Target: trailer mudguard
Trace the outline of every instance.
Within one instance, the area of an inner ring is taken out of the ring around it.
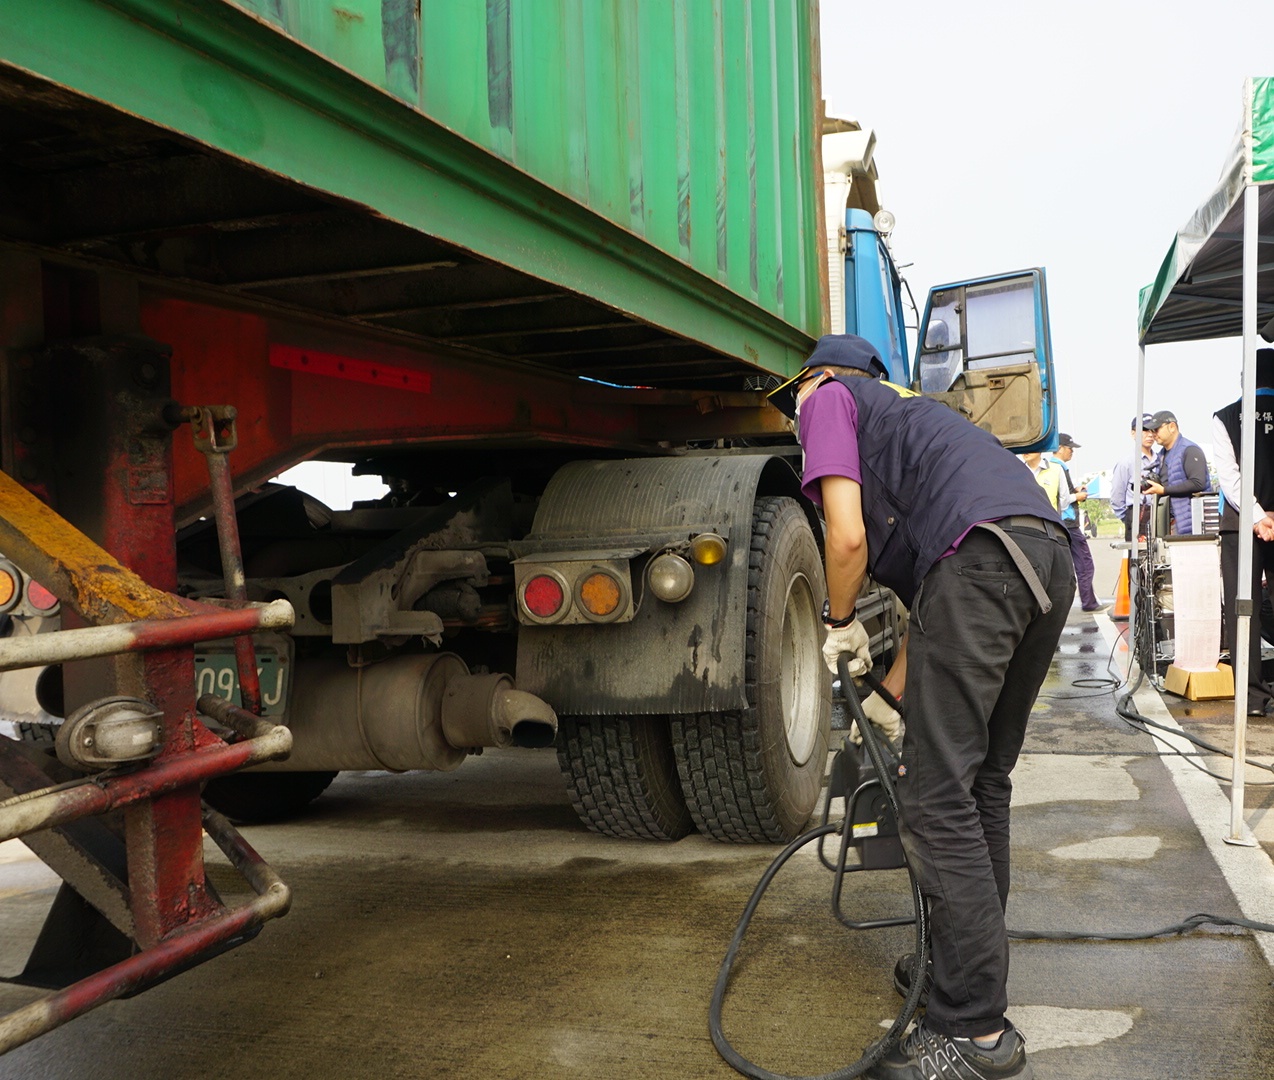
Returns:
[[[518,556],[551,559],[554,552],[585,551],[628,553],[639,547],[647,554],[632,559],[632,586],[637,609],[632,621],[602,625],[522,626],[518,632],[517,686],[546,699],[561,714],[576,715],[677,714],[738,709],[746,706],[744,666],[749,555],[754,501],[758,495],[791,495],[801,500],[821,548],[821,531],[812,507],[800,497],[795,459],[762,452],[724,452],[673,458],[573,462],[554,475],[541,500],[530,535],[515,546]],[[714,532],[727,539],[727,557],[715,566],[695,566],[695,583],[689,598],[679,603],[664,603],[643,586],[647,558],[703,532]]]

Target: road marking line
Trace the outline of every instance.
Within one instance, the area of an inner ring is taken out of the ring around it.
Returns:
[[[1266,923],[1274,923],[1274,863],[1261,845],[1251,848],[1225,844],[1223,837],[1229,833],[1230,801],[1219,782],[1154,739],[1154,744],[1204,842],[1218,866],[1245,918]],[[1146,679],[1133,697],[1137,710],[1144,716],[1178,732],[1183,731],[1153,686]],[[1098,613],[1095,617],[1109,648],[1114,648],[1120,633],[1108,617]],[[1269,965],[1274,968],[1274,933],[1255,932],[1254,936]],[[1158,735],[1171,747],[1184,753],[1194,753],[1198,749],[1185,739],[1159,730]]]

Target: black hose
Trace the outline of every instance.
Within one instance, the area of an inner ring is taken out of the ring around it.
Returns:
[[[909,990],[899,1014],[884,1037],[871,1044],[858,1061],[830,1073],[799,1077],[771,1072],[742,1057],[727,1040],[722,1027],[722,1011],[731,973],[745,934],[763,896],[780,868],[801,848],[828,835],[844,831],[849,822],[825,823],[792,841],[768,867],[750,897],[719,970],[710,1006],[709,1027],[714,1045],[723,1059],[741,1074],[760,1080],[849,1080],[864,1074],[895,1044],[914,1016],[924,989],[929,952],[928,908],[908,863],[915,914],[916,946]],[[1274,925],[1241,918],[1198,913],[1181,922],[1150,931],[1007,930],[1008,937],[1017,940],[1083,940],[1136,941],[1189,933],[1207,924],[1274,933]],[[840,656],[838,666],[843,694],[896,820],[902,821],[894,784],[894,776],[874,727],[863,714],[860,699],[848,672],[845,655]],[[1116,713],[1131,725],[1154,736],[1152,726],[1171,731],[1139,713],[1131,701],[1145,676],[1144,664],[1138,680],[1116,704]],[[870,672],[862,679],[890,705],[901,712],[900,705]],[[1220,750],[1190,735],[1184,736],[1204,748]],[[844,872],[844,844],[837,870]]]
[[[908,871],[915,914],[916,941],[909,991],[898,1015],[884,1036],[870,1045],[858,1061],[829,1073],[799,1077],[771,1072],[746,1059],[730,1043],[723,1031],[722,1010],[733,967],[747,929],[763,896],[780,868],[802,847],[829,834],[841,831],[847,824],[843,821],[819,826],[790,842],[765,871],[754,890],[737,925],[729,947],[719,970],[710,1005],[709,1028],[714,1045],[722,1058],[738,1072],[755,1080],[848,1080],[861,1076],[881,1059],[897,1042],[913,1018],[924,990],[929,954],[929,929],[927,905],[908,864]],[[842,654],[838,665],[843,693],[896,820],[902,820],[893,784],[897,773],[890,769],[874,728],[863,713],[858,695],[847,669],[846,655]],[[896,708],[898,703],[870,673],[864,680]]]

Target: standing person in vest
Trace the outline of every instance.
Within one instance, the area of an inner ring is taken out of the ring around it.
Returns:
[[[1274,714],[1274,692],[1261,676],[1261,626],[1262,572],[1274,583],[1274,348],[1257,351],[1257,389],[1256,393],[1253,528],[1251,594],[1255,606],[1250,624],[1247,713],[1250,717]],[[1242,424],[1241,399],[1213,414],[1213,447],[1220,486],[1226,502],[1221,518],[1221,562],[1226,638],[1234,662],[1237,625],[1238,542]]]
[[[1062,481],[1062,472],[1058,465],[1037,452],[1022,455],[1021,459],[1033,475],[1045,494],[1054,510],[1058,510]]]
[[[1162,482],[1150,481],[1144,486],[1145,493],[1169,496],[1174,527],[1172,531],[1183,536],[1193,533],[1191,503],[1191,496],[1197,492],[1211,492],[1211,487],[1205,455],[1199,446],[1180,434],[1176,418],[1172,412],[1164,410],[1153,414],[1150,424],[1155,430],[1156,440],[1164,449],[1160,466]]]
[[[1063,525],[1069,534],[1072,558],[1075,568],[1082,611],[1090,613],[1104,610],[1104,606],[1098,600],[1093,587],[1094,564],[1087,537],[1084,533],[1080,506],[1087,498],[1087,491],[1083,489],[1076,490],[1069,472],[1068,465],[1076,449],[1081,448],[1068,433],[1060,433],[1059,446],[1052,459],[1062,473],[1059,491],[1059,509]]]
[[[803,491],[824,509],[827,585],[825,658],[833,673],[840,654],[851,653],[850,673],[860,674],[872,664],[866,632],[854,612],[865,574],[895,591],[911,613],[909,634],[883,683],[907,703],[898,786],[903,844],[931,912],[933,961],[926,1016],[867,1076],[895,1080],[918,1080],[931,1075],[923,1061],[942,1060],[951,1078],[1031,1077],[1023,1038],[1006,1018],[1009,951],[1004,916],[1009,888],[1009,776],[1021,750],[1028,718],[1055,651],[1075,589],[1067,534],[1030,474],[994,439],[946,406],[879,379],[886,371],[871,343],[855,335],[822,336],[802,373],[775,394],[793,393],[804,456]],[[896,722],[897,714],[875,694],[863,705],[870,718]],[[906,989],[911,958],[903,956],[895,970],[895,986]]]

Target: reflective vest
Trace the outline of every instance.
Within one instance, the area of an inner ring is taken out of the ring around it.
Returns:
[[[1062,469],[1055,461],[1042,459],[1043,469],[1033,470],[1037,484],[1044,490],[1053,509],[1058,510],[1062,478]]]

